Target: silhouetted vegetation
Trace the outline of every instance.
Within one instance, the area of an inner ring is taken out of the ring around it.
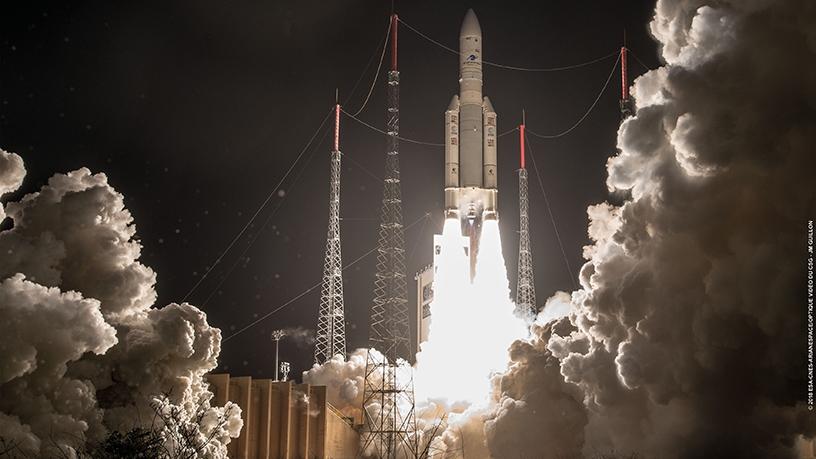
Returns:
[[[124,432],[111,431],[103,441],[95,443],[77,439],[77,445],[71,449],[60,445],[53,440],[41,446],[40,455],[28,453],[21,443],[0,436],[0,458],[19,459],[51,458],[104,459],[191,459],[207,456],[207,449],[214,437],[227,423],[231,414],[231,406],[215,419],[206,421],[209,426],[205,429],[205,417],[210,413],[206,404],[200,404],[193,415],[186,414],[179,406],[170,403],[169,395],[165,394],[151,403],[154,414],[150,427],[136,427]],[[201,434],[205,431],[211,432],[207,437]]]

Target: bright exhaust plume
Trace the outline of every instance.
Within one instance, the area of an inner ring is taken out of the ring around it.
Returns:
[[[497,220],[486,220],[483,225],[474,281],[470,282],[468,257],[463,247],[463,240],[459,220],[446,219],[444,226],[434,285],[435,289],[431,310],[432,319],[428,341],[422,344],[417,360],[417,368],[415,376],[417,399],[433,400],[452,406],[457,405],[464,408],[486,406],[490,398],[492,375],[505,369],[508,362],[508,348],[513,341],[527,336],[526,325],[513,314],[515,304],[511,301],[506,268],[501,247],[501,240]]]

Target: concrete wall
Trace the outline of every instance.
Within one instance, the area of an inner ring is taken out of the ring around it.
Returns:
[[[325,450],[328,452],[323,457],[333,458],[350,457],[358,457],[360,439],[357,430],[347,428],[348,424],[348,420],[338,411],[330,405],[327,405],[330,412],[326,417],[325,430]],[[321,386],[324,391],[326,386]]]
[[[352,459],[357,457],[359,446],[359,436],[349,420],[327,402],[326,387],[267,380],[253,380],[249,377],[231,377],[227,374],[206,375],[216,402],[222,404],[229,400],[241,406],[244,425],[240,437],[229,444],[230,459]]]
[[[272,380],[252,380],[251,407],[249,424],[251,428],[248,432],[249,438],[249,446],[248,457],[254,458],[261,457],[265,458],[269,457],[270,445],[270,429],[269,429],[271,414],[271,402]]]
[[[253,429],[250,424],[252,412],[251,399],[251,377],[231,377],[228,384],[229,390],[228,396],[229,400],[239,405],[242,410],[241,416],[243,421],[249,435],[241,435],[238,439],[234,439],[230,444],[231,449],[229,451],[231,459],[249,459],[249,441]]]
[[[228,400],[227,396],[228,394],[229,374],[208,374],[207,379],[211,390],[215,396],[213,400],[215,405],[224,406]]]

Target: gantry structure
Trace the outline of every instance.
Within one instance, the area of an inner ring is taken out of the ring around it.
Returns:
[[[401,186],[399,164],[399,73],[397,66],[397,39],[398,17],[392,13],[390,27],[391,65],[387,78],[388,105],[387,110],[387,141],[384,184],[379,233],[377,268],[372,306],[363,400],[364,428],[361,440],[363,455],[386,459],[417,456],[417,441],[412,368],[407,364],[400,366],[398,362],[410,360],[410,334],[407,297],[405,248],[401,198]]]

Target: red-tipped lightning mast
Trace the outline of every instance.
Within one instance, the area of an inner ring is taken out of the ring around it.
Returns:
[[[620,51],[621,59],[621,81],[622,85],[621,92],[621,100],[628,100],[629,97],[627,75],[627,48],[624,46],[622,46]]]
[[[339,134],[340,112],[339,95],[336,91],[334,143],[331,155],[329,205],[329,218],[322,284],[314,358],[316,363],[321,364],[333,358],[337,355],[346,356],[345,325],[341,250],[340,237],[340,195],[341,153],[339,149]]]
[[[537,311],[532,256],[531,245],[529,235],[528,175],[526,170],[525,143],[526,138],[525,133],[526,115],[522,112],[522,122],[519,126],[520,152],[519,187],[519,245],[518,272],[516,296],[517,311],[526,317],[533,319]]]
[[[523,112],[523,118],[522,122],[519,127],[519,131],[520,135],[519,137],[520,145],[520,169],[526,169],[525,146],[525,116]]]
[[[621,118],[624,119],[632,115],[633,110],[630,98],[628,79],[627,56],[628,50],[626,46],[626,41],[625,30],[624,32],[624,41],[623,45],[620,49],[621,73],[621,93],[620,104]]]
[[[414,353],[411,345],[410,322],[407,295],[405,247],[399,162],[399,72],[397,68],[397,40],[398,18],[396,14],[390,16],[391,66],[387,74],[387,96],[386,125],[387,137],[380,226],[377,251],[378,252],[374,287],[374,299],[370,309],[369,350],[366,359],[362,409],[365,424],[361,432],[362,450],[369,455],[383,458],[404,457],[419,457],[414,434],[417,430],[415,414],[415,401],[411,376],[397,370],[397,359],[411,360]],[[369,410],[370,403],[377,403],[380,410]]]
[[[392,14],[391,21],[391,60],[391,71],[397,71],[397,38],[398,22],[398,18],[397,14]]]
[[[333,151],[339,151],[339,137],[340,119],[340,115],[341,107],[339,103],[335,107],[335,117],[334,140],[334,146]]]

